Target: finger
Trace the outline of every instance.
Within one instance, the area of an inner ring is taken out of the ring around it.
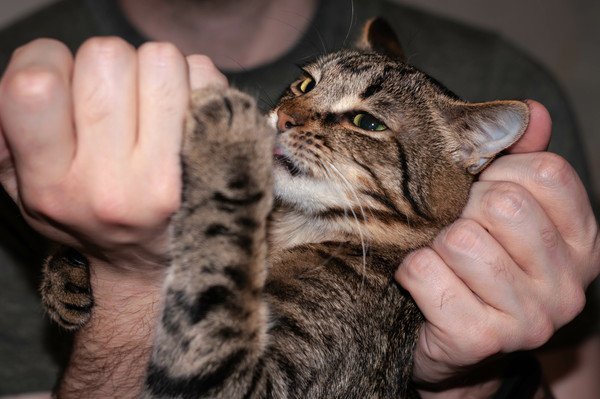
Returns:
[[[453,272],[461,279],[470,290],[486,304],[504,313],[511,314],[520,314],[520,304],[517,300],[521,297],[515,293],[523,289],[520,282],[529,277],[520,269],[497,241],[480,225],[472,220],[461,218],[440,233],[432,243],[432,247]]]
[[[474,184],[471,191],[471,197],[463,212],[462,217],[472,219],[489,231],[491,235],[508,252],[515,263],[521,267],[524,272],[533,277],[550,281],[557,281],[562,270],[555,266],[565,264],[569,251],[564,241],[552,222],[528,191],[521,186],[510,182],[495,182],[483,181]]]
[[[141,165],[140,173],[144,182],[152,187],[152,198],[141,198],[145,203],[140,208],[154,212],[157,206],[166,211],[177,209],[179,204],[180,182],[179,156],[185,116],[188,108],[190,94],[188,70],[185,58],[173,45],[166,43],[147,43],[138,50],[139,92],[139,134],[136,149],[136,164]],[[162,216],[162,212],[157,212],[157,216]]]
[[[189,68],[189,74],[190,86],[192,90],[200,89],[209,86],[217,86],[226,87],[228,84],[227,78],[219,71],[209,57],[202,55],[191,55],[187,57],[187,61]]]
[[[15,52],[0,85],[0,112],[5,142],[3,146],[2,162],[6,162],[7,156],[6,150],[7,146],[15,163],[17,174],[24,189],[52,184],[63,177],[70,166],[74,154],[75,142],[72,120],[70,88],[70,77],[72,69],[72,56],[67,48],[60,42],[48,39],[39,39],[26,45]],[[3,183],[9,187],[14,186],[13,178],[5,175],[6,179]],[[14,198],[17,190],[8,188]]]
[[[509,152],[514,153],[526,153],[540,151],[544,151],[547,147],[549,143],[551,134],[552,123],[550,115],[547,109],[541,104],[533,100],[527,100],[526,103],[528,104],[530,112],[530,118],[528,127],[524,134],[514,145],[509,148]]]
[[[139,127],[138,150],[154,164],[160,163],[161,157],[174,158],[178,157],[184,118],[189,100],[189,87],[187,65],[183,56],[173,45],[166,43],[148,43],[139,48],[138,59],[139,83]]]
[[[410,294],[428,322],[435,326],[447,330],[451,330],[457,326],[470,326],[474,320],[480,320],[485,317],[486,307],[444,262],[436,252],[429,248],[424,248],[408,255],[397,270],[395,275],[396,279]]]
[[[585,248],[589,249],[594,245],[597,228],[597,224],[585,188],[573,168],[560,156],[550,153],[538,153],[536,154],[518,154],[502,157],[495,161],[480,177],[480,181],[511,181],[525,188],[539,204],[565,241],[572,247],[578,249]]]
[[[75,107],[75,121],[78,132],[78,156],[102,168],[115,168],[130,157],[136,139],[137,123],[137,56],[134,48],[120,38],[93,38],[84,43],[76,54],[73,81],[73,95]]]

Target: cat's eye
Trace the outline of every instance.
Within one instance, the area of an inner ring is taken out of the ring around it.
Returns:
[[[367,113],[357,113],[352,120],[352,123],[356,126],[364,130],[373,131],[383,131],[389,128],[379,120],[373,116]]]
[[[313,78],[308,77],[298,84],[298,88],[302,93],[306,93],[310,91],[315,87],[316,83]]]

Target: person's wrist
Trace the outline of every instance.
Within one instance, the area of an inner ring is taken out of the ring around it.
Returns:
[[[91,320],[75,335],[74,341],[73,356],[56,390],[60,398],[100,398],[113,397],[117,386],[120,393],[128,392],[128,396],[134,397],[138,396],[146,366],[151,350],[156,321],[161,307],[162,289],[166,268],[148,268],[146,264],[130,264],[125,268],[90,257],[91,280],[94,303]]]
[[[139,296],[142,297],[147,293],[160,290],[166,276],[167,266],[166,262],[159,262],[152,260],[145,260],[139,259],[135,261],[128,259],[119,260],[119,259],[108,261],[93,257],[89,257],[90,263],[91,281],[95,297],[97,293],[102,294],[110,292],[111,294],[105,299],[113,301],[117,301],[123,297]]]

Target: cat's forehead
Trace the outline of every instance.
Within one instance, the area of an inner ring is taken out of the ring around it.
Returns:
[[[369,78],[375,75],[379,76],[390,73],[399,75],[413,69],[409,65],[393,60],[385,56],[374,53],[368,53],[350,50],[343,50],[338,52],[329,54],[321,57],[305,67],[305,70],[312,74],[317,79],[327,78],[334,79],[340,77],[346,77],[350,76],[355,79]]]
[[[418,97],[429,97],[431,84],[423,73],[409,65],[380,54],[349,50],[343,50],[336,53],[329,54],[304,67],[304,70],[316,80],[320,98],[328,104],[329,111],[339,113],[355,110],[359,108],[376,108],[370,110],[376,112],[380,107],[395,111],[409,103],[418,102]]]

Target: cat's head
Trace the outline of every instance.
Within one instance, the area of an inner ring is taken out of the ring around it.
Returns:
[[[525,131],[529,117],[528,105],[519,101],[497,101],[485,103],[467,103],[459,99],[430,77],[405,63],[402,49],[391,28],[380,18],[368,22],[355,50],[345,50],[324,56],[304,67],[301,75],[286,91],[271,115],[278,129],[275,153],[275,198],[291,214],[299,214],[313,222],[310,226],[347,234],[360,233],[372,241],[395,241],[402,246],[402,232],[406,230],[409,242],[419,241],[418,231],[422,231],[424,237],[456,218],[465,204],[473,178],[500,152],[514,143]]]

